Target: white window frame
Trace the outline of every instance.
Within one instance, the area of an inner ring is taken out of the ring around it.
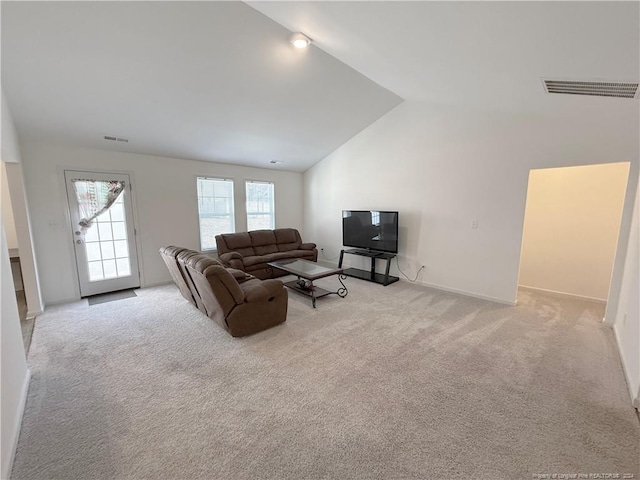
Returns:
[[[236,222],[235,219],[235,183],[233,179],[227,178],[202,176],[198,175],[196,178],[196,192],[198,215],[199,242],[201,251],[216,251],[217,247],[214,242],[213,246],[209,246],[205,247],[203,244],[202,231],[202,220],[200,208],[201,208],[201,199],[202,197],[198,189],[198,185],[201,180],[205,180],[223,182],[227,182],[231,185],[230,206],[230,212],[228,215],[231,222],[231,232],[219,232],[215,234],[217,235],[221,233],[235,233]],[[218,197],[221,198],[228,198],[226,197]],[[216,198],[214,194],[214,198]]]
[[[271,224],[270,229],[275,229],[276,222],[275,201],[275,183],[271,181],[251,180],[245,180],[245,205],[247,226],[247,230],[251,232],[251,228],[249,226],[249,216],[252,214],[263,214],[266,212],[251,212],[249,209],[249,200],[248,196],[249,192],[249,184],[264,184],[271,185],[272,189],[271,202]]]

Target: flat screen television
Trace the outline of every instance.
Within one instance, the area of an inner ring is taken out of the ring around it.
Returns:
[[[346,246],[381,252],[398,253],[398,212],[394,211],[374,211],[352,210],[343,210],[343,245]]]

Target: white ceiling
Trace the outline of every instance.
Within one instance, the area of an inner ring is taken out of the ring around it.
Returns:
[[[638,109],[638,100],[544,94],[541,77],[638,81],[640,66],[640,2],[261,2],[135,2],[2,2],[2,82],[21,138],[49,138],[91,146],[266,167],[271,159],[284,160],[283,169],[303,171],[405,99],[464,109],[496,110],[521,115],[559,115],[577,118],[585,113],[612,114],[619,110]],[[295,51],[286,43],[290,31],[305,31],[315,42],[308,51]],[[130,137],[129,145],[105,144],[103,134]]]
[[[302,51],[293,49],[288,42],[291,32],[242,2],[2,2],[2,85],[21,140],[37,139],[115,150],[300,171],[307,169],[401,102],[400,98],[314,46]],[[129,138],[127,144],[105,141],[104,135]],[[283,161],[283,165],[269,165],[270,160]]]
[[[555,77],[584,79],[639,80],[640,2],[570,2],[547,1],[525,2],[420,2],[284,2],[256,1],[249,4],[289,29],[301,30],[314,38],[319,47],[405,99],[465,108],[508,111],[520,113],[571,113],[576,107],[628,105],[635,100],[549,95],[544,93],[540,77]]]

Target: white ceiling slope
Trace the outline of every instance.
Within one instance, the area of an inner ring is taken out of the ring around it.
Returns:
[[[319,47],[405,99],[464,108],[505,111],[528,114],[580,115],[579,109],[638,109],[637,100],[544,94],[541,77],[639,81],[640,2],[579,1],[491,2],[476,1],[466,2],[384,2],[285,2],[255,1],[250,5],[289,29],[301,30],[311,36]]]
[[[20,138],[54,141],[92,147],[183,158],[266,167],[272,159],[284,162],[276,168],[303,172],[401,102],[401,98],[314,46],[303,51],[295,50],[287,43],[291,32],[242,2],[12,2],[2,1],[2,83]],[[102,138],[107,135],[129,138],[129,143],[108,142]]]

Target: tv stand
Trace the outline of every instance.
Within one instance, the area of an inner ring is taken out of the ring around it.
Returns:
[[[341,250],[339,260],[338,268],[342,268],[343,259],[344,253],[348,254],[367,257],[371,258],[371,267],[370,271],[353,268],[344,269],[343,274],[351,277],[358,278],[380,284],[386,286],[399,280],[399,277],[391,276],[389,274],[391,260],[396,256],[395,254],[370,250],[354,249],[350,249],[348,250]],[[375,268],[375,263],[376,259],[382,259],[387,261],[385,275],[376,273]]]

